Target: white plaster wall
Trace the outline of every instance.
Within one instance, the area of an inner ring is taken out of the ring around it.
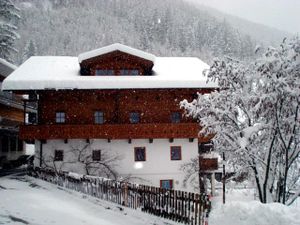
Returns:
[[[150,144],[148,139],[133,139],[130,144],[127,140],[113,140],[109,143],[106,139],[96,139],[90,140],[91,146],[91,151],[95,149],[100,149],[103,153],[112,157],[117,155],[119,158],[115,163],[114,167],[120,176],[124,177],[131,176],[131,182],[136,182],[149,185],[158,186],[160,185],[160,180],[173,180],[174,189],[193,191],[191,187],[184,188],[183,185],[184,173],[180,170],[180,166],[185,162],[187,162],[198,155],[198,144],[196,138],[192,143],[187,139],[175,139],[171,144],[168,139],[155,139]],[[71,150],[71,146],[75,147],[82,146],[86,144],[85,140],[75,139],[69,141],[65,144],[63,140],[48,140],[46,144],[43,144],[43,154],[44,158],[53,157],[55,149],[64,150],[64,161],[72,161],[74,157]],[[55,162],[56,166],[66,171],[70,171],[80,173],[85,173],[84,169],[79,164],[71,164],[59,162]],[[146,162],[134,162],[134,147],[146,147]],[[170,146],[181,146],[182,156],[182,160],[171,160],[170,153]],[[36,156],[39,156],[39,142],[36,140]],[[39,166],[39,157],[36,157],[35,165]],[[136,179],[134,178],[143,178],[141,179]]]

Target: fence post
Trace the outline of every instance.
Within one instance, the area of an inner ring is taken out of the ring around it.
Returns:
[[[124,203],[127,208],[128,204],[128,185],[126,181],[124,187],[125,188],[124,191]]]

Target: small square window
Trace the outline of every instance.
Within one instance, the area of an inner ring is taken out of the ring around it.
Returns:
[[[56,112],[56,123],[65,123],[65,112]]]
[[[139,123],[140,121],[140,113],[136,112],[131,112],[130,115],[130,123]]]
[[[181,146],[171,146],[171,160],[180,160],[182,159],[181,154]]]
[[[95,125],[96,124],[103,124],[104,122],[104,113],[101,111],[95,111],[94,116]]]
[[[145,147],[136,147],[135,149],[134,147],[135,161],[146,161],[146,151]]]
[[[164,189],[172,189],[173,187],[173,180],[160,180],[160,187]]]
[[[63,150],[55,150],[54,161],[63,161]]]
[[[94,161],[101,161],[101,150],[93,150],[92,155],[93,162]]]
[[[171,117],[171,122],[174,123],[180,123],[181,117],[181,113],[179,112],[172,112]]]

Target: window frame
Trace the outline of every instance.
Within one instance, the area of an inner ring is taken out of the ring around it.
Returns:
[[[180,146],[170,146],[170,160],[173,161],[178,161],[182,160],[182,147]],[[173,154],[171,153],[176,149],[172,149],[174,148],[179,149],[179,158],[173,158]]]
[[[63,162],[64,160],[64,151],[62,150],[56,149],[54,153],[54,161],[57,162]]]
[[[133,111],[129,113],[129,122],[132,124],[136,124],[140,123],[141,119],[141,113],[137,111]],[[132,120],[132,115],[138,115],[138,121],[135,121],[133,120],[134,118]]]
[[[100,110],[95,110],[94,113],[94,124],[104,124],[104,112]],[[102,112],[102,116],[96,114],[99,113],[101,114]],[[98,118],[99,120],[100,121],[97,120]],[[101,120],[102,117],[102,122]]]
[[[173,179],[162,179],[164,180],[160,180],[160,188],[167,189],[167,190],[171,190],[175,187],[173,186],[174,184]],[[163,185],[164,182],[169,182],[170,186],[170,188],[164,188]]]
[[[145,162],[146,160],[146,147],[134,147],[134,161],[137,162]],[[143,153],[144,152],[143,154],[144,156],[143,155],[144,159],[143,160],[139,160],[137,156],[137,152],[139,149],[143,149]]]
[[[96,149],[92,151],[92,160],[93,162],[97,162],[101,161],[101,150],[100,149]],[[94,156],[96,155],[96,153],[98,154],[99,152],[99,158]]]
[[[62,124],[66,123],[66,115],[65,111],[56,111],[55,114],[55,123],[58,124]],[[64,116],[61,116],[62,115]]]
[[[138,76],[139,74],[139,69],[120,69],[119,71],[119,75],[122,76]]]
[[[109,76],[116,75],[116,73],[114,69],[95,69],[95,76]]]
[[[171,122],[172,123],[180,123],[182,118],[181,115],[181,113],[177,111],[173,111],[175,112],[171,112],[171,118],[170,116]],[[178,115],[178,119],[176,116],[174,115]]]

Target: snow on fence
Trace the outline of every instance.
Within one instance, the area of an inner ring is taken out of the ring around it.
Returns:
[[[73,190],[95,197],[134,209],[139,209],[144,212],[185,224],[198,225],[203,225],[208,216],[210,210],[211,204],[206,194],[197,194],[183,191],[163,189],[161,188],[115,181],[104,178],[92,176],[73,174],[75,173],[56,173],[50,170],[37,168],[29,171],[29,175],[33,176],[60,186],[69,189]]]

